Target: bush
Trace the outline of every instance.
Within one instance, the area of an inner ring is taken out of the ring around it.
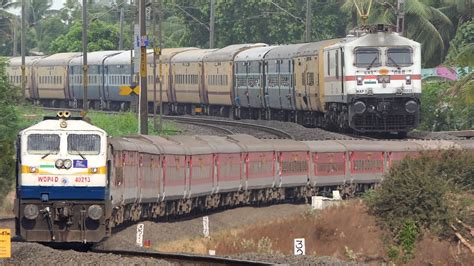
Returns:
[[[413,225],[418,230],[427,229],[442,235],[450,235],[449,226],[456,217],[468,217],[472,216],[468,207],[472,204],[471,197],[461,196],[466,194],[471,195],[474,188],[474,156],[467,152],[452,150],[448,150],[434,154],[423,154],[418,159],[406,158],[392,168],[375,194],[365,199],[371,213],[375,215],[382,224],[393,232],[395,236],[406,236],[402,232]],[[470,217],[464,221],[472,221]]]
[[[0,201],[3,201],[5,196],[12,188],[15,178],[14,174],[15,170],[15,158],[14,160],[15,153],[14,144],[15,138],[18,128],[18,120],[14,106],[20,98],[18,96],[18,90],[11,86],[8,82],[5,70],[5,61],[0,59],[0,114],[2,114],[0,117],[0,193]]]

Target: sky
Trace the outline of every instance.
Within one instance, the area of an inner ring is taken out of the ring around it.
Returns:
[[[66,0],[52,0],[52,4],[53,2],[51,9],[58,9],[62,8]],[[19,8],[15,9],[12,9],[8,11],[16,15],[20,15],[21,11],[21,9]]]

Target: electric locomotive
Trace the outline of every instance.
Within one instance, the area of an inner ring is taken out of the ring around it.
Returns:
[[[58,118],[46,117],[45,120],[20,132],[17,141],[17,185],[15,206],[17,235],[28,241],[51,242],[98,242],[106,235],[110,233],[107,229],[105,221],[106,214],[111,212],[108,199],[107,180],[107,135],[105,131],[80,119],[74,118],[69,118],[69,112],[58,112]]]
[[[397,132],[404,134],[418,125],[419,121],[421,86],[421,48],[419,43],[401,36],[386,25],[374,25],[360,28],[355,30],[342,41],[324,49],[324,77],[325,123],[331,127],[344,131],[350,128],[362,132]]]

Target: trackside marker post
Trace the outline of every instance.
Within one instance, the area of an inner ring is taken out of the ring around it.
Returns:
[[[144,224],[138,224],[137,227],[136,241],[136,245],[140,247],[143,247],[143,238],[144,228]]]
[[[203,234],[205,238],[209,237],[209,218],[208,216],[204,216],[203,219]]]
[[[9,229],[0,229],[0,258],[10,258],[11,256],[11,230]]]
[[[294,239],[294,255],[305,255],[305,239],[303,238],[298,238]]]

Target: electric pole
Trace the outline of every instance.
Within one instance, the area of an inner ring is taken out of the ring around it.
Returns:
[[[405,0],[398,0],[397,3],[397,31],[402,37],[404,34],[404,28],[405,4]]]
[[[124,30],[123,26],[124,22],[124,9],[122,6],[120,9],[120,31],[119,46],[119,50],[123,50],[123,36]]]
[[[306,0],[306,23],[305,38],[305,42],[310,42],[311,40],[311,17],[312,19],[311,10],[311,2],[310,0]]]
[[[147,57],[146,50],[146,42],[147,38],[146,31],[146,18],[145,20],[146,12],[146,6],[145,0],[139,0],[139,15],[140,37],[140,83],[139,106],[139,134],[145,135],[148,134],[148,113],[147,106],[148,108],[147,95],[147,66],[146,61]]]
[[[210,49],[214,48],[214,30],[215,12],[215,0],[211,0],[210,15],[210,34],[209,47]]]
[[[83,0],[82,18],[83,22],[82,42],[83,48],[82,50],[83,54],[83,115],[85,116],[88,110],[88,72],[87,57],[88,45],[87,30],[88,26],[87,15],[87,0]]]
[[[157,40],[156,24],[157,20],[156,19],[157,15],[156,4],[156,0],[153,0],[152,5],[152,23],[153,45],[153,124],[155,131],[157,128],[156,111],[157,93],[156,89],[157,76],[157,72],[156,70],[157,66],[156,62],[157,58],[157,47],[156,43],[158,39]]]
[[[22,73],[21,82],[21,89],[22,89],[21,93],[22,99],[25,99],[26,76],[25,70],[25,55],[26,51],[25,47],[26,43],[26,5],[25,1],[27,0],[22,0],[21,3],[21,69]]]
[[[159,47],[159,51],[157,60],[159,60],[159,87],[160,93],[159,97],[160,109],[160,115],[159,130],[160,134],[163,130],[163,100],[162,79],[162,66],[160,58],[162,49],[163,48],[162,33],[163,10],[163,5],[162,0],[159,0],[159,16],[158,31]]]

